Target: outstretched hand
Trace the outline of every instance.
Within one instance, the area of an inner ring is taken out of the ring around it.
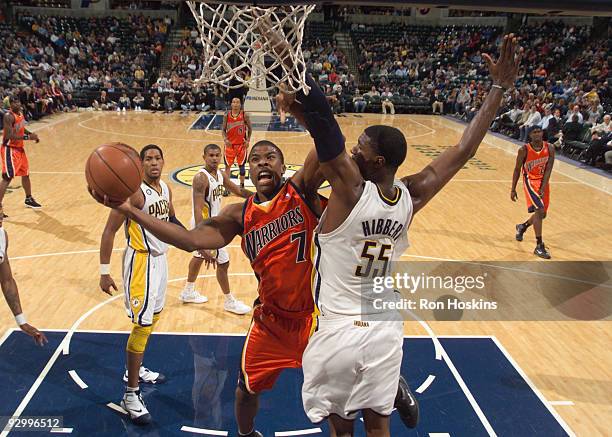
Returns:
[[[487,64],[493,83],[501,86],[507,89],[514,86],[518,72],[519,67],[523,53],[522,47],[519,47],[517,39],[512,33],[504,36],[498,60],[495,63],[489,54],[483,53],[482,56]]]
[[[99,203],[103,204],[103,205],[119,211],[126,215],[130,213],[131,208],[131,204],[129,198],[125,200],[116,200],[111,198],[106,195],[102,195],[98,193],[92,188],[88,186],[88,191],[93,198]]]

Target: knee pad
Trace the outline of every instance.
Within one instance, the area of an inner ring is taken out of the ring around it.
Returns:
[[[153,325],[147,326],[142,326],[134,324],[128,340],[126,349],[128,352],[140,354],[144,353],[149,338],[153,329]]]
[[[246,174],[246,169],[244,163],[243,165],[239,165],[239,172],[240,176],[245,176]]]

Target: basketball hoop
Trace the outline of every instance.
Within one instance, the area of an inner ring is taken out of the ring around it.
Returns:
[[[199,82],[217,84],[229,88],[240,88],[246,86],[259,90],[268,90],[276,87],[280,83],[286,83],[290,91],[302,90],[307,94],[310,88],[305,83],[306,68],[303,56],[302,45],[305,21],[316,5],[290,5],[262,7],[247,4],[236,4],[205,2],[194,0],[187,3],[197,23],[203,47],[203,68]],[[284,55],[291,61],[288,65],[272,50],[259,33],[258,28],[261,24],[260,20],[265,20],[267,32],[274,32],[288,43],[289,49]],[[244,71],[250,71],[249,79],[245,79]]]

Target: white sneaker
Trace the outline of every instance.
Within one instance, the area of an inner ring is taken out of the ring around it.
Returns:
[[[120,108],[117,107],[116,112],[120,112]]]
[[[235,299],[229,300],[229,299],[224,302],[224,310],[237,314],[242,315],[246,314],[250,312],[252,308],[239,300]]]
[[[160,384],[166,382],[166,376],[158,372],[151,371],[151,370],[143,366],[141,366],[139,370],[139,383]],[[128,374],[126,370],[123,377],[123,381],[127,383],[128,381]]]
[[[133,392],[126,392],[121,402],[121,407],[125,409],[129,415],[131,420],[137,425],[141,425],[142,426],[151,423],[152,418],[146,407],[141,395],[140,390]]]
[[[205,303],[209,300],[207,297],[202,295],[196,290],[184,290],[180,293],[179,299],[184,303],[191,303],[200,304]]]
[[[122,112],[126,112],[126,108],[124,108],[126,107],[122,108]]]

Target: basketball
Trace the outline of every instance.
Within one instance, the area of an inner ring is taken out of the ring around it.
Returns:
[[[136,150],[126,144],[118,143],[103,144],[93,151],[86,162],[86,178],[88,187],[94,190],[98,196],[102,197],[107,196],[111,199],[119,201],[125,200],[139,189],[143,176],[142,164],[139,156]]]

